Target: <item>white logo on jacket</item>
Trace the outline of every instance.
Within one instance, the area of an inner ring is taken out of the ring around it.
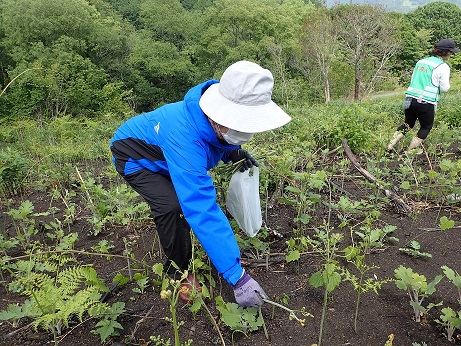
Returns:
[[[154,125],[154,129],[157,134],[158,135],[160,127],[160,122],[158,122],[158,123],[155,127]]]

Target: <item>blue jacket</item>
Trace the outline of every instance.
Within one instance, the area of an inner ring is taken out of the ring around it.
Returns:
[[[123,165],[114,160],[117,170],[126,175],[145,168],[158,173],[170,176],[186,219],[215,267],[227,282],[234,285],[242,275],[243,270],[240,263],[240,251],[228,220],[216,201],[216,191],[211,178],[207,172],[221,160],[228,163],[227,156],[230,150],[238,147],[219,142],[216,135],[207,118],[199,106],[199,100],[203,92],[212,84],[219,81],[210,80],[190,89],[183,101],[165,105],[153,111],[136,116],[125,122],[116,132],[111,142],[111,147],[118,140],[117,146],[122,143],[127,143],[125,153],[130,153],[130,142],[140,149],[128,155]]]

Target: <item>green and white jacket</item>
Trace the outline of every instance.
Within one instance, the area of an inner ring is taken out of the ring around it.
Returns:
[[[449,79],[450,77],[450,67],[441,59],[435,56],[432,56],[427,58],[422,59],[417,62],[414,68],[410,84],[406,92],[407,97],[415,98],[430,103],[435,104],[439,101],[441,92],[447,92],[450,87]]]

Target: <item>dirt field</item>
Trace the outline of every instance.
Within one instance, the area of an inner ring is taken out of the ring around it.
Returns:
[[[287,263],[283,255],[287,250],[286,242],[293,234],[295,212],[293,208],[277,203],[268,211],[266,218],[271,252],[268,262],[256,260],[245,250],[242,254],[242,261],[249,272],[261,285],[272,300],[276,301],[285,296],[287,307],[297,310],[304,308],[315,317],[307,317],[304,328],[294,320],[289,320],[287,312],[267,304],[261,308],[270,340],[266,338],[263,328],[247,335],[232,332],[222,323],[220,329],[226,345],[246,346],[251,345],[285,346],[290,345],[312,345],[318,342],[323,302],[323,288],[315,288],[308,284],[309,277],[320,268],[321,262],[318,254],[308,252],[301,255],[300,261]],[[440,307],[435,307],[418,323],[414,319],[408,296],[392,282],[385,284],[378,293],[368,292],[363,295],[359,309],[357,334],[354,330],[354,314],[357,295],[349,282],[344,282],[330,294],[328,301],[322,346],[368,346],[385,345],[390,335],[394,335],[393,346],[411,346],[415,343],[431,346],[452,345],[444,335],[441,327],[433,321],[440,316]],[[461,273],[461,262],[459,252],[461,244],[460,227],[461,223],[460,204],[455,204],[450,207],[440,207],[436,202],[420,203],[408,200],[413,209],[411,214],[405,215],[399,214],[390,202],[385,203],[381,209],[380,223],[397,226],[392,236],[399,238],[399,243],[388,243],[367,255],[367,263],[378,267],[371,272],[379,279],[392,278],[397,267],[403,265],[431,280],[437,275],[442,274],[441,266],[445,265]],[[173,328],[164,318],[170,316],[168,301],[160,299],[159,288],[153,285],[149,286],[144,294],[133,293],[134,284],[128,284],[114,289],[106,300],[110,304],[120,300],[126,303],[126,311],[118,320],[124,328],[120,337],[110,339],[104,345],[156,345],[149,341],[150,336],[159,336],[174,341]],[[149,222],[142,229],[130,230],[118,226],[95,236],[90,236],[86,210],[82,207],[78,218],[71,227],[71,231],[79,234],[77,249],[89,249],[103,239],[112,240],[115,246],[109,253],[122,255],[124,248],[123,238],[133,240],[133,251],[137,259],[144,259],[148,265],[163,261],[154,247],[155,229]],[[192,345],[218,345],[223,344],[208,315],[203,308],[194,316],[184,304],[180,303],[178,310],[178,320],[184,323],[180,330],[181,342],[192,339]],[[48,345],[53,343],[50,333],[33,331],[30,320],[21,320],[17,326],[7,321],[0,322],[0,345],[16,345],[27,346]],[[63,346],[92,346],[101,344],[98,336],[90,333],[96,322],[84,315],[82,324],[76,321],[63,331],[59,344]],[[83,263],[92,263],[100,276],[109,284],[116,272],[126,270],[126,261],[122,259],[79,255],[78,259]],[[342,183],[343,191],[334,190],[334,199],[347,192],[350,199],[359,200],[377,191],[361,182],[353,167],[349,167],[355,178]],[[440,302],[459,310],[456,288],[444,277],[437,287],[436,293],[429,297],[423,304]],[[412,240],[418,240],[422,250],[433,255],[428,259],[413,257],[402,253],[399,248],[408,244]],[[214,293],[223,297],[226,302],[234,302],[232,289],[213,272],[217,283]],[[41,193],[30,191],[26,197],[34,203],[37,212],[48,209],[51,202]],[[7,304],[22,302],[23,297],[5,291],[5,287],[0,285],[0,310],[6,309]],[[455,227],[444,231],[438,230],[439,220],[443,215],[455,221]],[[346,242],[350,234],[348,228],[338,229],[339,220],[333,212],[330,219],[335,231],[343,234]],[[319,204],[312,225],[326,218],[328,210],[325,205]],[[214,302],[206,299],[205,303],[216,320],[219,316]],[[11,220],[3,213],[2,222],[6,232],[12,232]],[[461,334],[455,333],[455,344],[461,344]],[[313,230],[308,228],[304,232],[310,236]],[[343,263],[349,270],[350,264]]]

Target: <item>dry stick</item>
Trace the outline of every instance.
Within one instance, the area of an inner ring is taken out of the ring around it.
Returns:
[[[22,331],[29,328],[30,327],[35,323],[33,322],[30,323],[13,331],[2,337],[0,337],[0,339],[5,339],[9,338]]]
[[[92,207],[92,211],[94,211],[96,210],[95,206],[87,189],[84,181],[77,167],[75,167],[76,170],[81,182],[83,187],[84,187],[86,195],[87,195],[88,200],[90,203]]]
[[[393,192],[389,190],[385,189],[385,187],[380,184],[375,177],[362,167],[355,157],[347,143],[347,139],[342,139],[342,144],[344,148],[345,152],[347,156],[354,165],[357,170],[370,182],[375,184],[379,188],[384,191],[385,195],[391,199],[391,200],[397,208],[399,212],[408,213],[411,211],[411,207],[406,204],[398,195]]]
[[[332,154],[338,151],[342,146],[339,146],[331,150],[322,156],[324,156],[324,157],[328,155]]]
[[[420,230],[426,231],[430,232],[441,231],[441,228],[437,227],[435,228],[420,228]],[[450,229],[461,229],[461,226],[453,226],[455,227],[451,227]]]
[[[421,148],[422,146],[424,153],[425,151],[426,158],[427,158],[430,170],[434,170],[433,169],[430,158],[429,157],[428,153],[424,145],[423,144],[422,142],[421,144]]]
[[[157,305],[153,304],[149,310],[140,320],[136,322],[135,327],[132,333],[131,334],[131,338],[133,339],[135,338],[135,334],[137,331],[139,327],[148,317],[152,312],[155,306]]]
[[[223,346],[226,346],[224,339],[216,322],[212,314],[206,305],[201,296],[200,297],[201,303],[203,307],[204,307],[208,314],[215,328],[218,333],[221,340]]]
[[[60,338],[59,337],[59,342],[55,343],[57,344],[59,343],[65,338],[72,333],[75,329],[92,319],[94,318],[92,317],[90,317],[86,319],[70,329],[69,331]]]

